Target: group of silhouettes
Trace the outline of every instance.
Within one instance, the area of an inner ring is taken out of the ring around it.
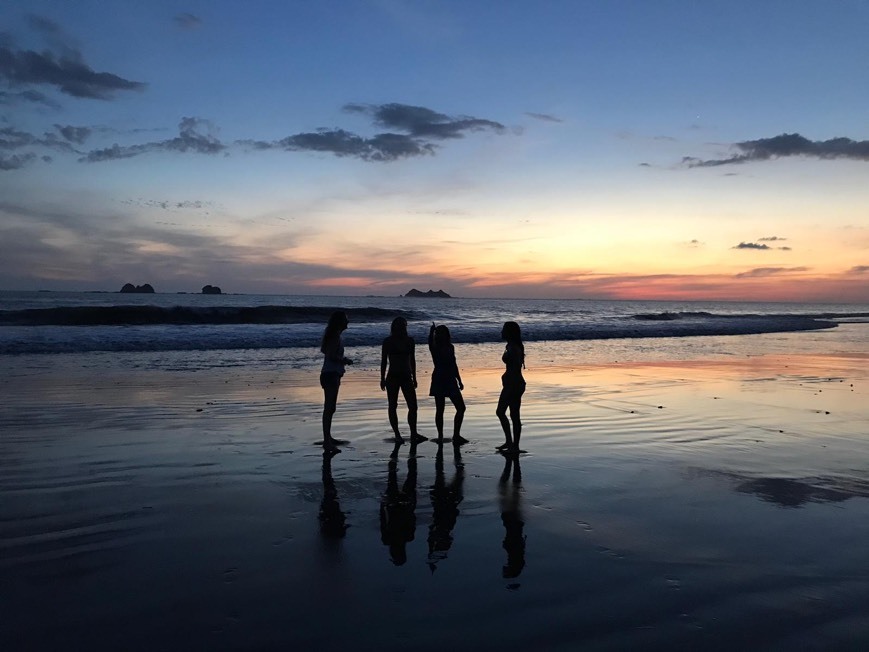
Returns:
[[[392,322],[389,336],[383,340],[380,370],[380,388],[387,392],[389,422],[395,437],[396,448],[406,441],[399,430],[398,414],[398,399],[400,391],[407,405],[410,443],[414,445],[427,440],[417,429],[417,383],[414,339],[408,335],[406,318],[396,317]],[[463,386],[448,326],[432,324],[427,338],[433,364],[429,394],[435,399],[435,423],[439,445],[450,440],[456,448],[468,442],[460,433],[466,407],[462,394]],[[505,441],[497,449],[507,454],[518,454],[522,427],[520,417],[521,401],[526,385],[523,375],[525,353],[519,325],[515,321],[504,322],[500,338],[507,343],[502,358],[506,368],[502,378],[502,387],[496,411],[505,435]],[[349,321],[345,312],[337,311],[331,314],[323,335],[321,348],[324,358],[319,381],[324,392],[324,406],[322,419],[324,451],[331,453],[337,452],[343,441],[332,437],[331,428],[341,381],[346,366],[354,363],[345,356],[341,335],[348,327]],[[443,429],[444,412],[447,397],[455,408],[452,439],[445,439]]]

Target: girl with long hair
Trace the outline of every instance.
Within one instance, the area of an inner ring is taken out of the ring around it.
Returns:
[[[526,385],[522,372],[525,356],[524,345],[522,341],[520,326],[515,322],[509,321],[504,323],[501,333],[501,339],[506,341],[506,347],[501,359],[505,364],[506,368],[502,378],[502,389],[496,411],[505,435],[505,443],[497,448],[508,453],[518,453],[522,426],[520,417],[521,399],[525,391]],[[509,408],[509,421],[506,415]]]
[[[345,371],[345,365],[351,365],[353,361],[344,356],[344,348],[341,339],[341,334],[350,323],[344,311],[336,311],[331,314],[322,338],[320,350],[324,356],[324,360],[320,376],[320,384],[324,391],[324,406],[322,420],[324,450],[328,452],[338,452],[337,443],[331,434],[331,427],[333,416],[336,410],[337,400],[341,379]]]
[[[428,342],[434,366],[433,370],[429,395],[435,398],[436,409],[435,418],[435,423],[438,435],[437,441],[441,443],[445,441],[443,431],[443,421],[446,397],[450,399],[456,410],[452,441],[456,447],[469,441],[460,435],[460,431],[466,409],[461,392],[464,389],[455,357],[455,349],[451,342],[451,336],[448,327],[444,325],[436,326],[433,322],[429,333]]]
[[[417,417],[418,409],[416,393],[417,386],[414,339],[408,335],[406,318],[396,317],[391,324],[390,335],[384,339],[382,347],[380,388],[388,393],[388,419],[398,445],[405,442],[399,430],[397,408],[399,390],[403,394],[408,410],[407,418],[412,445],[428,439],[417,432]]]

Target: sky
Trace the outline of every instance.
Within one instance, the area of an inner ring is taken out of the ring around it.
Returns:
[[[27,0],[0,4],[0,290],[118,290],[124,283],[150,283],[159,292],[198,291],[208,283],[226,292],[396,296],[414,288],[471,297],[869,302],[869,1],[520,0],[190,1]]]

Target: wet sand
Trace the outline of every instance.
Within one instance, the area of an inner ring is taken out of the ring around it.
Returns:
[[[388,650],[499,649],[601,650],[686,649],[843,650],[869,647],[869,499],[869,360],[862,356],[778,355],[718,361],[529,368],[522,447],[528,451],[515,462],[494,452],[503,437],[494,414],[500,370],[462,368],[468,409],[462,434],[472,440],[456,454],[451,445],[403,446],[392,461],[385,398],[371,369],[350,370],[342,386],[333,434],[351,442],[330,460],[319,451],[321,395],[315,372],[240,367],[220,372],[82,369],[70,374],[53,368],[5,376],[0,414],[0,649],[122,650]],[[420,431],[433,436],[433,401],[420,391]]]

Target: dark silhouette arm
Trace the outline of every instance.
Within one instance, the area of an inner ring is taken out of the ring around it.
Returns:
[[[416,376],[415,346],[414,340],[410,337],[410,342],[409,365],[411,373],[411,378],[415,389],[418,386]]]
[[[386,376],[387,365],[388,357],[386,348],[386,344],[385,340],[382,346],[382,350],[380,370],[380,386],[383,391],[386,387],[385,375]]]

